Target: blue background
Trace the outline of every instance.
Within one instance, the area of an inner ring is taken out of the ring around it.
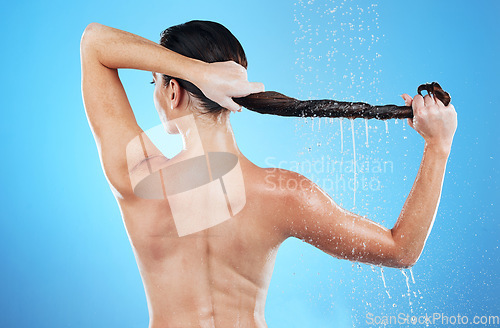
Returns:
[[[499,108],[499,27],[497,19],[500,8],[498,1],[441,1],[437,2],[375,1],[228,1],[150,2],[89,0],[84,2],[58,1],[18,1],[3,4],[0,18],[2,78],[0,82],[0,132],[2,137],[0,243],[0,327],[147,327],[148,319],[146,300],[133,254],[115,201],[104,178],[81,100],[79,42],[86,24],[98,22],[158,41],[162,29],[193,19],[215,20],[227,26],[243,44],[249,58],[249,79],[264,82],[267,90],[276,90],[298,98],[326,98],[402,104],[400,93],[414,95],[420,83],[438,81],[450,94],[458,115],[458,128],[447,168],[441,203],[434,227],[419,262],[413,267],[414,283],[404,277],[408,270],[384,269],[385,288],[380,268],[337,260],[298,240],[288,239],[279,251],[266,305],[266,319],[270,327],[365,327],[368,312],[374,316],[442,313],[448,316],[500,315],[498,178],[499,138],[496,130]],[[363,190],[360,184],[355,192],[348,188],[325,188],[340,205],[392,228],[414,180],[422,154],[424,140],[403,121],[368,121],[368,144],[364,119],[353,121],[354,141],[349,120],[312,120],[272,117],[244,111],[231,118],[240,148],[249,159],[262,166],[283,161],[279,166],[289,169],[293,161],[304,162],[323,159],[351,161],[355,150],[358,163],[391,162],[391,168],[382,172],[358,172],[358,183],[362,177],[378,180],[377,188]],[[150,72],[122,71],[121,77],[141,127],[146,130],[160,123],[154,110]],[[339,172],[300,172],[321,183]],[[345,171],[341,177],[350,182],[354,173]]]

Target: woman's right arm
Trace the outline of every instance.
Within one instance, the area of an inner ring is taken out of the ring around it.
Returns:
[[[300,204],[291,215],[293,221],[289,227],[289,234],[305,241],[336,257],[362,262],[393,267],[410,267],[418,260],[435,219],[440,198],[446,165],[457,123],[456,113],[453,105],[444,106],[439,100],[435,100],[429,96],[422,97],[417,95],[413,101],[408,95],[403,95],[407,105],[412,105],[414,112],[414,118],[408,122],[425,140],[424,153],[417,176],[396,223],[392,229],[388,229],[366,218],[343,209],[318,187],[305,178],[297,178],[309,181],[301,181],[297,184],[303,187],[299,192],[289,193],[293,203]]]
[[[104,171],[111,185],[122,194],[131,192],[126,155],[126,149],[128,142],[143,132],[137,123],[118,73],[118,69],[125,68],[142,70],[160,73],[190,81],[200,88],[206,96],[232,111],[240,108],[230,97],[237,97],[264,90],[262,84],[248,82],[245,68],[233,62],[207,63],[180,55],[154,42],[128,32],[92,22],[86,28],[81,39],[82,94],[88,120],[95,138]]]
[[[232,111],[237,111],[241,107],[232,101],[232,97],[242,97],[250,94],[264,91],[263,83],[248,82],[246,69],[240,65],[232,61],[208,63],[180,55],[156,43],[134,34],[97,23],[92,23],[87,26],[82,37],[82,44],[90,44],[88,52],[92,52],[102,65],[112,69],[128,68],[160,73],[189,81],[196,85],[206,96],[220,105]]]

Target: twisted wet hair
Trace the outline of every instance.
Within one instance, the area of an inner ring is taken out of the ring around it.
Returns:
[[[235,102],[250,110],[263,114],[269,114],[281,116],[312,117],[332,117],[389,119],[394,118],[400,119],[413,117],[412,107],[391,105],[374,106],[363,102],[350,102],[331,100],[311,100],[303,101],[272,91],[253,94],[239,98],[232,98]],[[210,63],[226,61],[234,61],[247,68],[248,64],[244,50],[240,43],[232,33],[225,27],[217,22],[195,20],[167,28],[161,34],[160,45],[185,56]],[[206,97],[198,87],[188,81],[176,78],[182,88],[189,92],[200,101],[205,112],[217,115],[226,109]],[[166,86],[173,77],[162,75]],[[439,97],[440,93],[436,91],[435,95]],[[424,89],[430,93],[431,88]],[[419,86],[418,93],[422,90]]]

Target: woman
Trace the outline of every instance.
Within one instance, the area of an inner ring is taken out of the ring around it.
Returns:
[[[245,53],[234,36],[220,24],[206,21],[193,21],[164,30],[159,44],[120,30],[94,23],[86,28],[81,41],[82,89],[86,113],[97,143],[104,172],[120,207],[126,229],[133,247],[147,296],[151,327],[266,327],[264,315],[265,301],[277,251],[282,242],[292,236],[305,241],[333,256],[354,261],[401,268],[411,267],[419,257],[432,226],[438,207],[445,170],[457,122],[453,105],[444,106],[440,100],[428,95],[411,97],[404,93],[405,104],[413,108],[414,116],[408,124],[426,139],[423,158],[414,184],[394,227],[387,229],[366,218],[342,209],[321,189],[303,176],[287,170],[273,170],[272,174],[249,161],[238,149],[229,120],[230,111],[238,111],[242,108],[232,99],[263,91],[263,84],[247,82]],[[183,152],[168,160],[147,138],[137,123],[118,75],[118,68],[131,68],[153,72],[155,106],[167,131],[181,134],[184,142]],[[226,215],[218,220],[208,209],[215,209]],[[280,184],[301,188],[272,188]],[[233,163],[226,168],[224,157]],[[221,184],[211,184],[219,179]]]

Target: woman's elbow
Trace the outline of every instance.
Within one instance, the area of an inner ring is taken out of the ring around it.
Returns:
[[[82,34],[80,45],[81,48],[86,46],[91,43],[91,41],[96,33],[102,26],[103,25],[95,22],[91,22],[93,23],[88,24],[83,33]]]
[[[395,261],[394,261],[396,265],[397,268],[406,269],[413,267],[416,263],[418,261],[420,254],[414,254],[404,251],[402,251]]]
[[[408,259],[404,258],[406,259],[401,259],[398,263],[398,264],[397,268],[406,269],[408,269],[414,266],[414,265],[417,261],[417,259]]]
[[[380,258],[381,263],[380,264],[387,267],[391,267],[395,268],[406,269],[410,268],[415,265],[419,258],[421,253],[410,251],[402,247],[401,248],[394,245],[396,247],[391,247],[390,249],[386,250]]]

